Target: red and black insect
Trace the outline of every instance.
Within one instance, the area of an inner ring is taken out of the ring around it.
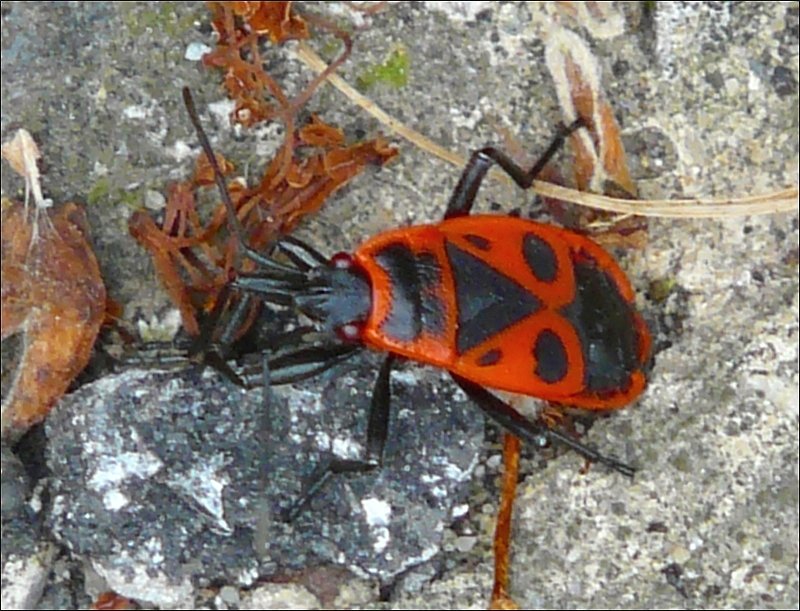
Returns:
[[[390,371],[397,356],[444,368],[481,409],[514,435],[537,444],[550,438],[567,445],[590,460],[601,462],[629,476],[634,469],[537,422],[529,421],[487,389],[506,391],[535,397],[560,405],[596,411],[620,408],[638,397],[646,386],[645,370],[650,354],[650,336],[642,316],[635,310],[632,286],[612,256],[587,237],[571,231],[518,218],[470,214],[479,186],[492,164],[497,163],[521,188],[528,188],[571,132],[584,126],[580,120],[561,129],[546,152],[528,172],[496,148],[483,148],[472,155],[451,197],[441,223],[394,229],[371,238],[350,254],[340,253],[329,259],[298,239],[284,238],[274,246],[289,262],[284,264],[248,249],[220,173],[215,170],[219,187],[246,256],[259,264],[259,272],[238,275],[229,287],[268,303],[291,305],[318,323],[314,342],[309,344],[307,327],[283,337],[277,352],[264,358],[271,384],[293,382],[318,374],[365,348],[388,353],[378,374],[370,409],[366,455],[361,461],[332,459],[319,468],[302,498],[292,507],[291,516],[297,513],[333,473],[364,471],[380,466],[388,430],[390,399]],[[208,159],[215,159],[192,105],[187,89],[183,94]],[[241,323],[234,315],[228,329]]]

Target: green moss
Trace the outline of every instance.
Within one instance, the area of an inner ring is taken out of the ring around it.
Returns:
[[[142,189],[138,189],[131,191],[113,186],[110,178],[105,176],[98,179],[91,188],[86,197],[87,205],[92,206],[96,205],[121,204],[135,208],[141,207],[143,200],[143,194]]]
[[[133,208],[139,208],[142,206],[144,199],[144,195],[141,189],[130,191],[120,189],[115,194],[113,201]]]
[[[367,70],[358,77],[357,82],[358,86],[363,89],[369,88],[378,83],[383,83],[393,87],[399,88],[403,87],[407,84],[410,65],[410,60],[407,52],[404,47],[396,47],[382,63],[372,67]]]
[[[192,27],[194,15],[188,14],[179,17],[176,2],[167,1],[159,3],[152,9],[148,8],[144,9],[139,6],[133,5],[129,10],[125,19],[127,27],[134,36],[138,36],[144,33],[149,29],[162,31],[171,36],[176,36]]]
[[[649,285],[648,290],[648,294],[654,303],[662,303],[667,299],[673,290],[676,284],[676,280],[673,278],[661,278],[663,279],[653,280]]]
[[[105,201],[107,199],[111,189],[110,181],[108,177],[100,177],[94,184],[87,194],[86,198],[88,206],[93,206]]]

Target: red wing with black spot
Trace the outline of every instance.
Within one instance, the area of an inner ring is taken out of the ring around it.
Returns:
[[[356,251],[355,260],[365,269],[372,283],[373,309],[362,336],[367,345],[441,367],[481,385],[589,409],[609,409],[625,405],[641,393],[645,385],[644,367],[649,358],[650,338],[646,325],[633,305],[633,289],[612,256],[588,238],[564,229],[515,218],[495,216],[466,216],[447,220],[437,225],[418,226],[384,233],[369,241]]]

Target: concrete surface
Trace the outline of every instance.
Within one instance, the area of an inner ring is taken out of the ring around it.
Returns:
[[[610,448],[641,468],[633,483],[597,467],[579,475],[581,460],[568,454],[546,461],[529,453],[516,514],[511,592],[523,607],[702,608],[797,608],[798,603],[798,214],[698,221],[652,220],[646,250],[621,256],[658,338],[650,388],[636,406],[595,424],[585,439],[601,448]],[[623,130],[635,179],[644,197],[737,196],[783,187],[798,182],[798,3],[639,3],[618,6],[602,23],[560,15],[554,4],[393,3],[357,36],[353,57],[340,73],[351,83],[402,45],[411,61],[408,83],[400,88],[378,83],[364,92],[391,114],[460,154],[501,139],[497,126],[508,128],[534,154],[544,146],[560,117],[552,84],[543,62],[543,35],[558,22],[587,39],[603,70],[605,90]],[[254,175],[280,139],[276,129],[240,133],[208,115],[207,104],[224,100],[218,76],[183,58],[190,43],[212,43],[203,4],[162,3],[2,4],[2,137],[23,126],[35,136],[45,157],[45,190],[57,202],[86,201],[96,250],[111,296],[125,306],[126,319],[166,319],[171,307],[155,280],[148,257],[127,234],[127,218],[143,201],[157,202],[168,181],[187,175],[196,144],[180,100],[181,85],[193,87],[216,148]],[[497,444],[489,443],[472,487],[469,510],[445,536],[445,552],[392,587],[379,588],[349,576],[328,572],[322,581],[235,595],[203,591],[198,599],[222,608],[263,595],[278,605],[310,606],[314,599],[343,606],[485,607],[491,585],[491,531],[496,504]],[[459,171],[400,141],[401,158],[383,170],[366,172],[298,232],[329,253],[352,247],[365,237],[388,227],[438,218]],[[64,608],[85,603],[91,580],[87,557],[63,551],[40,605]],[[386,130],[327,87],[308,106],[353,137]],[[280,51],[270,54],[271,68],[286,84],[308,78],[306,68]],[[490,187],[481,201],[530,211],[532,197],[504,187]],[[7,536],[4,513],[3,578],[23,574]],[[18,195],[22,182],[3,165],[2,195]]]

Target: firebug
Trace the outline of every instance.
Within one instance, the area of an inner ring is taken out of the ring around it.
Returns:
[[[651,341],[647,326],[634,304],[634,292],[627,277],[611,255],[588,237],[569,230],[514,217],[471,215],[475,197],[489,168],[496,163],[522,188],[528,188],[571,133],[585,125],[580,119],[559,131],[548,149],[530,170],[525,171],[501,151],[491,146],[472,153],[439,223],[392,229],[367,240],[351,254],[340,253],[328,258],[297,238],[282,238],[267,256],[250,250],[219,170],[214,175],[244,254],[259,265],[258,271],[236,275],[227,288],[264,302],[293,306],[316,324],[287,334],[276,343],[276,353],[265,358],[265,375],[272,384],[289,383],[318,374],[365,348],[386,353],[372,395],[365,456],[360,460],[330,459],[318,468],[306,490],[287,514],[295,517],[332,474],[367,471],[380,466],[388,430],[390,402],[390,371],[399,357],[443,368],[480,408],[513,435],[535,443],[553,439],[572,448],[589,460],[601,462],[629,476],[634,468],[582,444],[566,434],[524,417],[491,391],[496,390],[532,396],[557,405],[592,410],[612,410],[629,404],[644,391]],[[208,159],[216,167],[215,158],[197,117],[189,91],[184,89],[184,99]],[[234,315],[221,335],[228,338],[241,320]],[[268,255],[282,253],[285,263]]]

